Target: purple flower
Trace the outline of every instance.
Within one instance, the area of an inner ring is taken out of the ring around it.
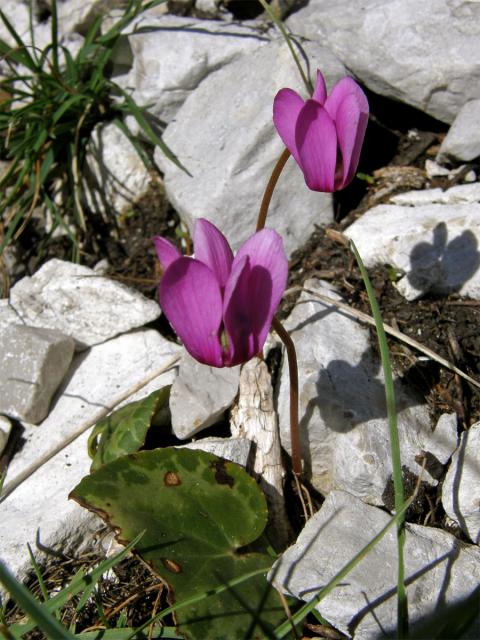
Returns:
[[[293,90],[286,88],[279,91],[275,98],[273,108],[273,118],[275,126],[281,138],[303,172],[307,186],[312,190],[324,192],[332,192],[343,188],[350,183],[356,172],[369,114],[368,101],[363,91],[353,79],[348,77],[341,79],[333,88],[327,98],[325,81],[321,72],[317,70],[317,82],[312,98],[305,101]]]
[[[184,257],[174,245],[162,237],[154,237],[157,254],[164,272],[159,287],[160,305],[171,325],[191,355],[200,362],[216,367],[233,366],[248,360],[258,353],[263,347],[275,313],[286,286],[288,263],[281,238],[274,230],[264,229],[256,233],[243,244],[235,257],[225,237],[214,225],[204,219],[198,219],[195,226],[194,237],[195,257]]]

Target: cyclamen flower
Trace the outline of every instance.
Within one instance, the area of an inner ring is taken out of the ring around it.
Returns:
[[[285,289],[287,279],[288,263],[281,238],[274,230],[264,229],[256,233],[243,244],[235,257],[225,237],[214,225],[204,219],[198,219],[195,226],[194,239],[195,257],[184,257],[174,245],[162,237],[154,237],[157,254],[164,272],[159,287],[159,299],[163,312],[191,355],[200,362],[215,367],[234,366],[250,359],[262,349],[272,322],[273,317]]]
[[[312,190],[324,192],[332,192],[343,188],[350,183],[354,176],[358,165],[362,145],[368,120],[369,108],[367,99],[363,91],[353,79],[348,77],[341,79],[333,88],[328,96],[323,75],[317,70],[317,82],[312,98],[305,101],[293,90],[286,88],[279,91],[274,99],[273,112],[274,124],[281,138],[303,172],[307,186]]]

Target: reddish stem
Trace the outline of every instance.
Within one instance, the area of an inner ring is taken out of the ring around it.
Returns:
[[[289,149],[285,149],[279,158],[273,170],[265,190],[258,215],[256,230],[257,232],[265,227],[266,220],[270,203],[274,189],[282,171],[290,155]]]
[[[298,413],[298,367],[295,346],[289,334],[278,319],[279,318],[273,317],[272,325],[281,339],[284,343],[287,351],[290,379],[290,426],[291,448],[291,455],[293,472],[298,476],[302,474]]]

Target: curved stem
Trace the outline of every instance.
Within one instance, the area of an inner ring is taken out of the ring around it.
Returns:
[[[298,411],[298,367],[295,346],[289,334],[278,319],[274,317],[272,323],[273,327],[285,345],[287,351],[290,379],[290,425],[291,447],[291,454],[293,471],[297,476],[301,475],[302,471],[299,430]]]
[[[272,195],[279,177],[290,155],[289,149],[285,149],[282,153],[274,167],[270,178],[265,189],[260,208],[257,220],[256,230],[257,232],[264,228]]]

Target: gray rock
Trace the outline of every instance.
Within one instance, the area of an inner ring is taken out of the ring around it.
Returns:
[[[302,453],[307,472],[316,488],[325,495],[333,489],[342,489],[372,504],[383,505],[382,495],[392,470],[387,416],[381,364],[372,356],[368,330],[346,314],[304,292],[285,324],[296,346],[299,370],[299,410]],[[421,468],[414,458],[424,449],[431,433],[430,421],[427,408],[417,396],[397,380],[395,384],[399,436],[403,463],[413,472],[418,474]],[[289,380],[287,361],[284,357],[278,394],[279,427],[283,446],[290,451]],[[325,283],[310,279],[304,286],[334,299],[340,299],[334,288]],[[426,471],[423,478],[432,483],[436,482]]]
[[[132,209],[133,205],[146,195],[154,179],[153,175],[145,166],[139,154],[127,136],[114,124],[97,125],[93,131],[89,142],[83,182],[83,197],[87,205],[92,211],[102,214],[121,216]]]
[[[139,293],[121,284],[97,275],[94,271],[86,267],[56,259],[52,259],[41,267],[32,277],[26,277],[15,284],[10,293],[10,309],[4,313],[12,319],[11,308],[22,321],[32,326],[56,329],[74,338],[77,350],[100,343],[114,336],[152,321],[159,317],[160,309],[157,303],[147,299]]]
[[[74,437],[80,427],[90,421],[123,394],[154,371],[171,361],[180,351],[180,347],[166,340],[156,330],[148,329],[129,333],[112,339],[85,352],[75,356],[71,369],[71,375],[67,378],[59,391],[55,404],[47,418],[37,427],[24,423],[24,443],[20,452],[14,457],[9,466],[5,488],[11,482],[15,482],[33,464],[47,457],[52,448],[59,447]],[[141,393],[131,397],[128,402],[138,399],[167,384],[171,384],[175,376],[172,370],[156,379],[144,388]]]
[[[287,24],[293,32],[323,43],[331,49],[359,80],[374,92],[409,104],[444,122],[452,122],[463,105],[469,100],[480,98],[480,4],[466,0],[436,0],[434,12],[430,3],[413,0],[364,0],[355,10],[351,10],[351,0],[310,0],[308,6],[292,15]]]
[[[472,541],[478,544],[480,540],[480,421],[461,434],[459,447],[453,456],[451,464],[444,481],[442,489],[442,502],[447,515],[459,524],[462,529]]]
[[[240,465],[246,468],[250,461],[250,457],[252,446],[252,441],[244,438],[218,438],[210,437],[201,439],[176,448],[187,448],[193,450],[202,450],[213,454]]]
[[[74,343],[73,339],[56,330],[36,328],[23,325],[13,324],[0,331],[0,387],[2,391],[0,398],[0,411],[12,417],[36,424],[46,417],[54,393],[63,379],[71,363],[74,351]]]
[[[478,127],[478,123],[480,120],[480,99],[468,101],[460,110],[441,145],[438,156],[440,161],[449,159],[468,162],[480,156],[480,133]]]
[[[0,456],[1,456],[6,446],[9,439],[12,427],[12,423],[10,421],[6,416],[0,415]]]
[[[380,205],[371,209],[346,229],[345,234],[354,241],[366,267],[388,263],[406,275],[397,282],[398,291],[411,301],[427,293],[446,295],[455,292],[476,299],[480,299],[480,203],[447,205],[437,204],[410,207],[391,205]]]
[[[18,578],[23,580],[32,568],[25,548],[29,542],[38,560],[44,557],[36,544],[36,535],[43,546],[66,553],[79,546],[93,530],[103,526],[98,519],[74,502],[68,500],[68,494],[89,471],[91,462],[87,452],[87,442],[90,431],[88,424],[144,379],[170,362],[180,348],[168,342],[152,329],[138,331],[117,337],[75,357],[71,377],[64,386],[48,418],[38,428],[23,423],[25,443],[9,464],[4,490],[8,492],[13,485],[17,485],[1,503],[0,536],[2,543],[0,556]],[[172,382],[176,372],[171,369],[154,378],[151,382],[122,403],[134,401]],[[58,453],[50,455],[56,449]]]
[[[238,391],[240,372],[240,366],[219,369],[202,364],[193,359],[189,354],[185,353],[180,364],[178,376],[173,384],[170,396],[170,408],[172,420],[172,430],[179,439],[188,439],[200,431],[217,422],[231,405]]]
[[[122,84],[134,88],[133,98],[139,105],[148,107],[148,112],[153,116],[165,122],[170,122],[181,105],[209,74],[218,70],[247,53],[269,42],[269,37],[250,27],[218,21],[199,20],[168,15],[162,16],[146,11],[133,25],[128,31],[128,41],[133,59],[133,65],[126,78],[122,79]],[[126,55],[122,52],[122,62]]]
[[[294,546],[290,547],[273,567],[271,577],[275,585],[286,593],[308,601],[387,524],[391,517],[383,511],[367,505],[347,493],[334,491],[327,498],[319,512],[308,521]],[[477,588],[480,577],[480,549],[462,544],[452,535],[437,529],[415,525],[407,525],[404,557],[410,625],[413,635],[427,615],[437,617],[449,606],[459,603]],[[395,527],[392,527],[377,544],[341,582],[337,587],[316,606],[321,615],[341,631],[358,640],[375,640],[391,636],[396,627],[396,588],[397,544]],[[480,629],[477,618],[476,625],[461,637],[473,640],[479,637]]]
[[[289,87],[302,91],[301,81],[288,49],[283,41],[276,40],[241,58],[211,75],[190,95],[166,130],[163,139],[176,153],[191,175],[182,171],[169,162],[157,148],[154,159],[165,174],[165,187],[170,201],[191,230],[197,217],[206,217],[220,228],[236,248],[252,234],[263,193],[274,166],[284,147],[273,126],[272,107],[274,96],[283,87]],[[313,192],[306,189],[303,174],[291,158],[281,175],[272,200],[267,226],[274,227],[284,238],[286,249],[289,254],[307,240],[315,225],[331,221],[333,216],[331,195]],[[313,44],[305,44],[306,53],[324,70],[329,86],[345,74],[344,68],[329,50]]]

